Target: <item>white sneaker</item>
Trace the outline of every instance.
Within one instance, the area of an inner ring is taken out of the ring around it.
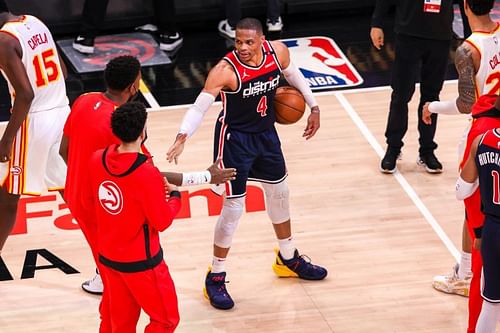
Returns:
[[[436,290],[451,294],[455,294],[467,297],[469,296],[469,292],[471,279],[471,275],[466,276],[464,279],[459,279],[458,272],[459,264],[456,264],[449,275],[439,275],[434,277],[432,285]]]
[[[228,20],[223,20],[219,22],[218,27],[219,33],[228,38],[233,39],[235,38],[235,29],[229,25]]]
[[[268,31],[271,32],[279,32],[281,31],[283,27],[283,23],[282,22],[281,17],[278,17],[277,21],[272,22],[270,19],[267,19],[266,23]]]
[[[157,26],[153,24],[147,23],[149,24],[142,25],[135,28],[136,31],[147,32],[157,32],[158,30]]]
[[[98,295],[102,295],[103,291],[103,285],[102,280],[100,276],[100,274],[96,274],[93,278],[89,280],[84,282],[81,286],[83,290],[91,294]]]

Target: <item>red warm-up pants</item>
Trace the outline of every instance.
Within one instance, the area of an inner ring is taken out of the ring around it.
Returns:
[[[176,291],[167,266],[163,261],[154,268],[135,273],[123,273],[102,265],[101,266],[104,273],[106,291],[108,298],[111,321],[111,333],[136,333],[136,327],[140,314],[142,308],[150,318],[150,322],[145,329],[145,333],[169,333],[174,332],[179,322],[179,316]]]

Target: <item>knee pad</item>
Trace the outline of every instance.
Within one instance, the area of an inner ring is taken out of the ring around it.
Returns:
[[[237,198],[226,199],[225,197],[221,214],[216,224],[214,234],[214,244],[222,248],[229,248],[232,243],[232,239],[238,224],[243,212],[245,203],[245,197],[241,197]]]
[[[267,213],[273,224],[280,224],[289,220],[290,219],[289,202],[289,190],[286,178],[281,182],[276,184],[262,183],[265,193],[267,205]]]

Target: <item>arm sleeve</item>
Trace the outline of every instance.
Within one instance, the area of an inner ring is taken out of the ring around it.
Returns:
[[[201,92],[198,96],[194,104],[190,106],[183,119],[180,128],[179,133],[186,133],[190,138],[201,124],[202,121],[206,113],[215,100],[214,96],[210,94],[205,92]]]
[[[318,105],[309,86],[309,85],[303,75],[294,63],[290,62],[289,66],[282,71],[288,83],[295,87],[301,92],[304,97],[305,101],[310,108]]]
[[[387,19],[390,7],[394,4],[392,0],[376,0],[375,5],[374,11],[372,15],[371,25],[372,27],[383,28]]]
[[[160,173],[156,167],[152,167],[147,175],[150,180],[143,183],[145,184],[143,199],[143,206],[147,219],[151,225],[159,231],[163,231],[171,225],[181,206],[180,195],[173,192],[167,200],[163,179]]]

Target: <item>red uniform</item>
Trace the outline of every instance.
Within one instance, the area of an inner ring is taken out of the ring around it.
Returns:
[[[473,122],[467,137],[467,141],[463,159],[460,165],[460,169],[462,169],[470,153],[470,149],[473,141],[478,135],[482,135],[489,130],[500,127],[500,113],[495,111],[493,108],[497,95],[483,95],[477,100],[472,109]],[[482,260],[480,251],[473,248],[471,253],[472,257],[472,265],[471,269],[473,274],[471,281],[469,295],[469,315],[468,332],[471,333],[475,332],[476,324],[480,314],[483,301],[480,292],[480,286],[482,266]],[[485,218],[481,210],[481,200],[479,187],[473,195],[464,200],[468,230],[473,243],[476,238],[474,229],[481,227]]]
[[[89,195],[85,206],[91,208],[95,215],[97,222],[99,260],[104,273],[105,283],[110,309],[112,332],[126,333],[135,331],[141,308],[151,317],[145,332],[173,332],[179,321],[176,295],[174,285],[164,261],[159,239],[159,231],[163,231],[169,226],[180,209],[180,193],[175,191],[166,199],[164,180],[159,171],[148,159],[145,155],[137,153],[118,153],[116,144],[94,153],[88,165],[89,175],[88,189],[84,190],[84,196]]]

